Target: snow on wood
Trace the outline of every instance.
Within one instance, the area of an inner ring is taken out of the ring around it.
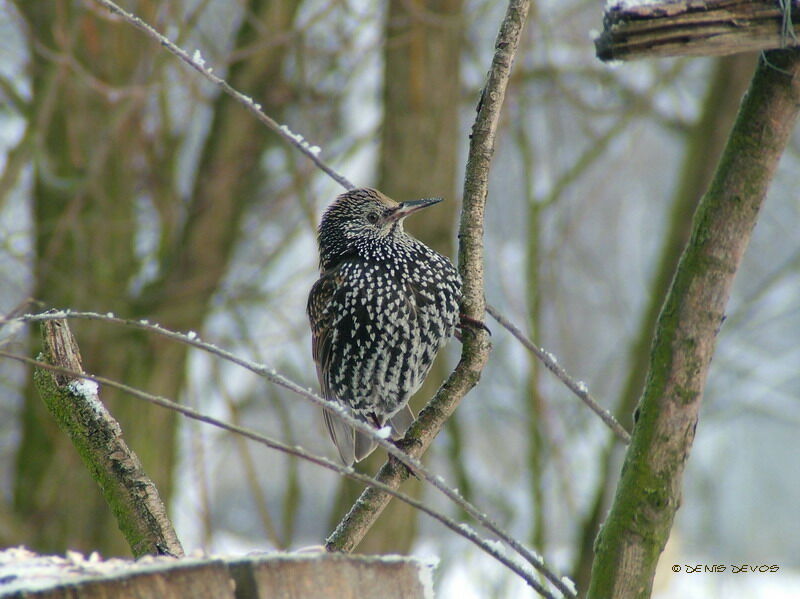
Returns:
[[[791,10],[784,10],[777,0],[676,0],[648,1],[621,0],[608,2],[604,16],[604,30],[595,40],[597,57],[605,61],[653,57],[726,55],[735,53],[798,46],[794,28],[800,19],[800,9],[797,2],[791,2]]]
[[[43,599],[103,599],[115,597],[125,597],[173,599],[192,597],[196,599],[234,599],[233,586],[225,564],[221,560],[181,559],[148,556],[136,561],[118,559],[102,560],[96,554],[86,557],[76,552],[68,552],[66,556],[39,555],[22,548],[13,548],[0,552],[0,597],[21,597]]]
[[[76,552],[68,552],[66,556],[39,555],[21,547],[0,551],[0,597],[28,597],[40,599],[104,599],[135,596],[139,599],[256,599],[260,597],[280,597],[284,599],[339,599],[343,597],[358,597],[362,599],[433,599],[431,587],[432,563],[400,556],[356,556],[321,552],[313,554],[297,553],[260,554],[234,558],[212,557],[173,558],[147,556],[135,561],[119,559],[102,560],[96,553],[86,557]]]

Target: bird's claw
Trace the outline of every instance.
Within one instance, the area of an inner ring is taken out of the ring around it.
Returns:
[[[488,327],[483,321],[470,317],[464,314],[460,314],[459,317],[460,318],[459,322],[456,326],[463,330],[466,326],[475,329],[480,329],[485,330],[491,337],[492,333]]]

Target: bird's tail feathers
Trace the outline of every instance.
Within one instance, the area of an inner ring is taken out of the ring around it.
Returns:
[[[408,429],[415,420],[415,417],[410,407],[406,404],[405,406],[389,419],[392,429],[391,438],[395,440],[402,439]]]
[[[333,414],[324,409],[324,420],[330,436],[337,448],[342,462],[347,466],[352,466],[354,462],[359,462],[371,454],[377,448],[377,442],[367,435],[356,431]],[[414,415],[410,407],[406,405],[388,420],[392,428],[391,439],[397,440],[402,438],[415,419]]]
[[[337,448],[341,459],[345,466],[352,466],[357,457],[355,433],[354,429],[328,410],[324,410],[323,413],[325,424],[331,438]]]
[[[355,433],[355,460],[360,462],[372,453],[377,448],[377,442],[372,439],[371,437],[357,431]]]

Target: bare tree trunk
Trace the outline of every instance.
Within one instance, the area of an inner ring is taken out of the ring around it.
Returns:
[[[36,298],[49,306],[106,311],[154,320],[176,330],[201,329],[211,296],[221,281],[234,248],[244,207],[255,200],[262,176],[256,164],[269,138],[247,113],[222,94],[215,102],[212,126],[205,146],[187,218],[181,218],[181,201],[174,185],[177,146],[166,129],[157,132],[160,141],[149,140],[144,116],[157,46],[144,41],[139,33],[125,24],[102,20],[78,3],[60,0],[53,5],[19,1],[19,9],[29,23],[33,43],[48,49],[48,54],[34,48],[32,70],[35,104],[31,123],[43,140],[34,189],[36,240]],[[40,551],[63,551],[66,547],[109,554],[128,552],[107,507],[67,439],[60,435],[31,389],[22,411],[22,433],[15,486],[15,511],[28,527],[25,543]],[[184,381],[186,346],[159,341],[135,331],[113,329],[92,323],[83,325],[76,331],[88,370],[167,397],[179,397]],[[166,501],[170,498],[175,460],[176,420],[173,414],[126,400],[108,389],[103,398],[121,424],[127,438]],[[263,45],[231,68],[229,80],[278,115],[287,95],[281,92],[280,68],[286,45]],[[131,297],[131,284],[140,269],[134,250],[136,228],[135,203],[145,179],[161,220],[160,277],[139,297]],[[247,15],[237,35],[237,46],[252,43],[263,29],[276,35],[289,31],[299,2],[252,0],[245,9]],[[100,94],[96,85],[73,72],[68,61],[73,56],[100,81],[128,92],[121,97]],[[161,3],[141,1],[135,9],[146,20],[154,23]],[[151,146],[163,148],[154,154]]]
[[[17,6],[28,22],[32,49],[33,115],[27,126],[36,128],[40,147],[33,192],[33,208],[35,231],[35,298],[48,305],[97,308],[115,311],[126,311],[125,293],[137,267],[134,251],[134,199],[138,177],[135,160],[144,142],[140,124],[143,118],[142,78],[137,72],[141,64],[151,63],[157,48],[140,47],[136,34],[123,24],[102,23],[74,2],[62,1],[50,4],[19,2]],[[59,551],[68,546],[83,550],[98,548],[120,552],[126,549],[102,497],[67,438],[59,432],[31,385],[22,412],[22,426],[15,484],[15,512],[30,529],[25,539],[17,540],[41,551]],[[81,338],[88,370],[105,369],[103,355],[113,356],[115,343],[99,326],[82,327]],[[91,66],[92,75],[111,86],[127,86],[129,93],[116,102],[91,85],[57,57]],[[144,4],[140,8],[144,16],[153,16]]]
[[[393,197],[399,200],[438,196],[446,200],[424,219],[408,219],[405,228],[441,253],[453,257],[455,225],[460,203],[456,195],[459,110],[461,89],[460,62],[463,46],[464,26],[462,10],[463,0],[392,0],[389,5],[386,27],[384,90],[383,97],[385,115],[382,128],[379,170],[379,187]]]
[[[694,438],[704,384],[732,284],[775,170],[793,130],[800,105],[800,54],[795,51],[772,51],[761,60],[742,105],[713,180],[694,217],[692,236],[682,256],[657,324],[645,390],[638,409],[638,417],[610,513],[598,537],[588,597],[594,599],[613,597],[619,599],[649,597],[658,557],[666,544],[680,499],[683,470]]]

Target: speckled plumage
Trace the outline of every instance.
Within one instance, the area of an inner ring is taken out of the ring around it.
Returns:
[[[323,395],[349,409],[354,416],[379,428],[390,422],[393,438],[400,438],[414,419],[407,405],[408,400],[421,386],[437,353],[452,335],[458,321],[461,280],[451,261],[404,232],[402,222],[408,214],[441,201],[436,199],[397,203],[374,189],[355,189],[339,196],[324,214],[318,230],[321,276],[311,289],[307,308],[312,330],[312,350]],[[348,465],[367,456],[376,445],[325,411],[326,425],[344,463]]]

